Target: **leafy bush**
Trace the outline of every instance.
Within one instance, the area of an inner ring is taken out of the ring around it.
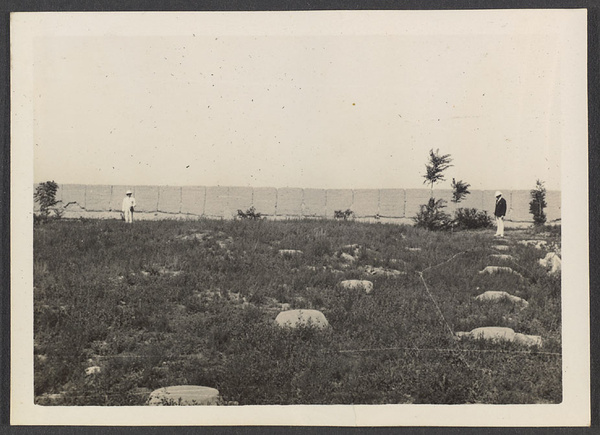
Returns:
[[[62,217],[62,211],[53,207],[61,201],[56,200],[56,194],[58,190],[58,184],[53,181],[48,181],[46,182],[39,183],[34,192],[34,201],[39,203],[40,207],[40,214],[35,220],[36,223],[48,220],[51,210],[53,210],[57,219]]]
[[[344,211],[338,210],[334,211],[334,218],[336,219],[340,219],[347,220],[354,215],[354,212],[349,209],[348,209]]]
[[[453,178],[452,183],[453,193],[453,197],[452,201],[455,203],[459,203],[467,195],[471,192],[467,189],[470,187],[470,184],[466,183],[461,180],[457,181]]]
[[[546,216],[543,210],[547,205],[545,198],[546,198],[546,190],[542,181],[538,180],[536,182],[536,187],[530,191],[531,200],[529,204],[529,212],[533,215],[534,221],[534,225],[541,225],[545,224],[546,220]]]
[[[435,231],[440,230],[446,230],[450,228],[452,221],[450,215],[442,209],[446,207],[443,199],[437,200],[433,197],[429,199],[428,203],[420,206],[420,210],[414,219],[416,227]]]
[[[491,216],[488,215],[486,211],[480,211],[475,208],[460,208],[455,211],[454,227],[460,229],[482,229],[489,228],[493,225]]]
[[[237,214],[238,218],[243,219],[257,220],[262,219],[262,214],[256,211],[254,207],[254,205],[245,211],[244,213],[242,210],[238,209]]]

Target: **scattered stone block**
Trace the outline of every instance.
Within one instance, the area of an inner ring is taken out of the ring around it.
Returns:
[[[373,282],[366,280],[344,280],[339,283],[340,287],[347,289],[364,289],[367,294],[371,293],[373,289]]]
[[[542,340],[540,336],[527,335],[519,333],[515,333],[513,329],[505,327],[480,327],[468,332],[456,332],[455,335],[460,338],[485,339],[483,340],[498,341],[506,341],[515,342],[527,346],[542,346]]]
[[[217,405],[219,400],[219,391],[213,388],[201,386],[194,386],[185,385],[181,386],[172,386],[158,389],[150,393],[148,404],[153,406],[172,405],[181,405],[185,406],[196,405]]]
[[[490,258],[494,258],[495,259],[509,261],[514,260],[516,259],[512,256],[507,254],[493,254],[489,255]]]
[[[356,260],[357,259],[353,256],[349,254],[345,253],[341,253],[339,258],[346,262],[351,263],[355,262]]]
[[[500,251],[507,251],[509,250],[509,246],[503,245],[493,245],[492,248],[493,249]]]
[[[407,273],[393,269],[389,269],[380,267],[376,267],[368,265],[365,266],[360,269],[365,273],[374,276],[397,277],[405,275]]]
[[[101,373],[101,367],[97,366],[93,366],[86,368],[85,372],[86,376],[96,375]]]
[[[417,252],[422,250],[422,248],[418,247],[407,247],[406,250],[413,252]]]
[[[301,309],[297,310],[289,310],[280,312],[274,321],[281,327],[287,327],[296,328],[300,326],[306,326],[310,325],[319,328],[324,328],[330,325],[329,324],[323,313],[317,310]]]
[[[514,274],[520,276],[518,277],[522,277],[522,275],[515,271],[511,268],[510,267],[494,266],[488,266],[483,269],[483,270],[479,272],[479,274],[483,274],[508,273]]]
[[[544,258],[539,260],[539,263],[542,267],[549,268],[549,274],[553,274],[561,271],[561,259],[556,253],[552,252],[547,254]]]
[[[527,301],[519,297],[510,294],[504,291],[487,291],[475,297],[476,300],[481,301],[491,301],[508,300],[515,304],[520,304],[524,306],[528,306],[529,304]]]
[[[542,249],[547,247],[547,242],[543,240],[522,240],[518,242],[518,243],[525,246],[532,246],[536,248],[537,249]]]
[[[286,256],[294,256],[303,254],[303,251],[299,250],[287,249],[280,249],[279,251],[279,255]]]
[[[527,346],[542,346],[542,340],[541,336],[521,334],[522,333],[516,333],[514,339],[514,341],[520,344]]]

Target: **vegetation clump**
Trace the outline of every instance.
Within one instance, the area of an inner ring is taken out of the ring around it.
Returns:
[[[40,207],[40,211],[34,222],[46,222],[50,217],[50,213],[54,211],[54,218],[59,219],[62,217],[62,211],[55,207],[60,201],[56,200],[56,194],[58,190],[58,184],[53,181],[46,181],[38,184],[35,189],[34,196],[34,201],[38,203]]]
[[[536,183],[536,187],[530,191],[531,200],[529,204],[529,210],[533,217],[535,226],[545,225],[547,218],[543,208],[547,208],[546,197],[546,189],[543,182],[537,179]]]
[[[334,213],[334,218],[339,220],[343,220],[345,221],[349,219],[354,216],[354,212],[352,210],[348,209],[344,211],[340,210],[335,210]]]
[[[453,224],[455,229],[470,230],[491,228],[493,224],[491,216],[488,215],[486,211],[481,211],[474,208],[458,208],[455,213]]]
[[[255,220],[259,220],[263,218],[262,214],[261,213],[256,211],[254,206],[253,206],[248,209],[245,212],[240,209],[238,209],[237,213],[237,217],[241,219]]]

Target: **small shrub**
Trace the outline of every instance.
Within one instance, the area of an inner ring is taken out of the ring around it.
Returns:
[[[467,195],[471,193],[468,189],[470,186],[470,184],[466,183],[461,180],[457,181],[453,177],[452,183],[453,193],[453,197],[452,202],[459,203]]]
[[[536,182],[536,187],[530,191],[531,200],[529,204],[529,212],[533,215],[534,223],[536,226],[545,224],[546,220],[546,215],[543,210],[547,205],[545,198],[546,198],[546,190],[542,181],[538,180]]]
[[[420,206],[420,210],[417,215],[413,218],[415,222],[415,226],[418,228],[423,228],[434,231],[450,229],[452,221],[450,215],[443,211],[445,201],[442,199],[437,200],[433,197],[429,199],[428,203]]]
[[[486,211],[480,211],[475,208],[460,208],[455,211],[454,227],[458,229],[483,229],[492,227],[493,223],[491,218]]]
[[[40,207],[40,215],[33,221],[37,223],[48,220],[51,210],[54,210],[55,216],[58,219],[62,217],[62,210],[54,208],[60,201],[56,200],[56,194],[58,190],[58,184],[53,181],[48,181],[46,182],[39,183],[34,192],[34,201],[39,203]]]
[[[256,211],[254,207],[252,206],[244,212],[242,210],[238,209],[237,214],[238,218],[243,219],[258,220],[262,219],[262,215],[261,213]]]
[[[334,218],[336,219],[340,219],[347,220],[353,216],[354,214],[354,212],[349,209],[348,209],[344,211],[338,210],[334,211]]]

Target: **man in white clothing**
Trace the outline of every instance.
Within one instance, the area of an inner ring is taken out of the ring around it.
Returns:
[[[129,189],[126,193],[126,197],[123,200],[122,207],[122,211],[124,215],[125,220],[128,224],[133,222],[133,215],[135,204],[136,206],[135,200],[136,199],[132,197],[132,193]]]

